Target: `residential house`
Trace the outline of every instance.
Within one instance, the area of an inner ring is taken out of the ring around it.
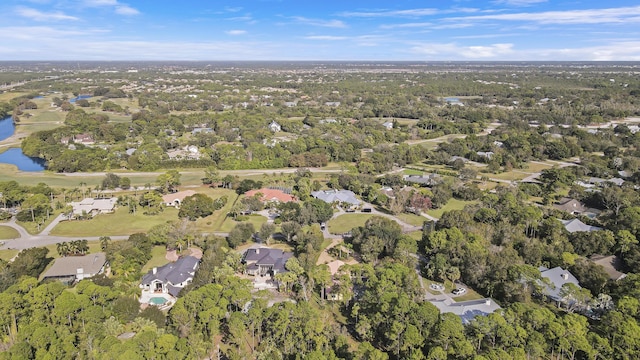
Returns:
[[[456,97],[446,97],[443,99],[448,105],[463,106],[465,105]]]
[[[381,125],[383,126],[387,129],[385,130],[392,130],[394,125],[393,122],[392,122],[386,121],[388,122],[385,122]]]
[[[280,132],[281,130],[281,125],[279,124],[274,120],[268,125],[268,129],[273,132]]]
[[[563,224],[566,230],[571,233],[583,231],[584,232],[598,231],[603,229],[602,228],[585,224],[581,221],[578,219],[573,219],[569,220],[560,220]]]
[[[600,215],[600,210],[586,207],[586,206],[577,200],[569,198],[562,198],[559,202],[553,205],[553,207],[559,210],[568,212],[574,215],[582,215],[586,216],[590,218],[595,218],[599,213]]]
[[[337,107],[340,106],[341,102],[337,101],[331,101],[329,102],[328,102],[323,103],[327,106],[333,107]]]
[[[313,197],[324,201],[331,204],[338,203],[346,203],[353,207],[356,206],[360,206],[362,203],[356,196],[352,191],[346,190],[322,190],[310,193]]]
[[[267,188],[262,188],[255,190],[251,190],[245,193],[245,197],[251,197],[257,194],[261,194],[260,199],[263,203],[266,202],[273,202],[280,203],[293,202],[297,201],[296,197],[279,189]]]
[[[83,133],[83,134],[74,135],[73,138],[74,142],[77,143],[85,145],[90,145],[95,144],[95,141],[92,135],[87,133]]]
[[[71,202],[70,204],[73,209],[73,214],[77,216],[82,215],[88,215],[92,217],[96,215],[106,213],[110,213],[114,212],[117,202],[116,196],[111,198],[86,198],[79,202]]]
[[[415,175],[407,175],[403,176],[404,181],[411,183],[418,184],[424,186],[430,187],[435,185],[441,181],[441,176],[432,172],[431,174]]]
[[[192,196],[196,194],[196,192],[192,190],[183,190],[185,191],[181,191],[174,193],[167,194],[162,197],[163,201],[163,203],[167,206],[175,207],[179,207],[184,199],[189,196]]]
[[[590,259],[592,262],[603,267],[605,271],[609,276],[610,280],[616,281],[620,280],[626,277],[628,275],[620,271],[623,268],[621,259],[614,255],[607,256],[599,255],[593,255]]]
[[[199,259],[193,256],[183,256],[176,261],[165,265],[161,267],[155,267],[143,276],[140,287],[144,293],[148,293],[168,294],[175,298],[184,287],[191,283],[199,264]]]
[[[69,256],[56,259],[52,266],[42,275],[43,280],[53,279],[69,284],[104,273],[108,265],[105,253],[99,252],[100,253],[90,254],[82,256]]]
[[[494,152],[489,151],[487,152],[479,151],[475,153],[480,157],[485,158],[489,160],[493,157],[494,153]]]
[[[333,124],[337,123],[337,120],[334,118],[325,118],[327,119],[323,119],[319,120],[319,124]]]
[[[441,313],[452,313],[460,317],[463,323],[464,324],[468,324],[477,316],[486,316],[501,309],[501,308],[493,299],[489,298],[459,302],[454,301],[449,298],[445,300],[430,300],[431,303],[439,309]]]
[[[578,287],[581,287],[576,277],[568,271],[560,267],[549,269],[545,267],[539,267],[542,277],[548,279],[548,283],[542,283],[544,295],[556,302],[564,302],[561,293],[562,286],[569,283],[573,284]]]
[[[290,252],[285,252],[279,249],[272,249],[265,247],[256,247],[254,248],[250,248],[244,253],[242,261],[246,266],[246,273],[255,276],[265,276],[269,275],[273,277],[278,273],[282,273],[287,271],[285,267],[286,263],[294,254]]]
[[[208,133],[212,133],[214,132],[212,128],[204,127],[198,127],[193,129],[192,130],[192,135],[195,135],[201,133],[207,134]]]
[[[285,102],[282,104],[286,107],[295,107],[297,106],[297,102],[289,101],[291,102]]]

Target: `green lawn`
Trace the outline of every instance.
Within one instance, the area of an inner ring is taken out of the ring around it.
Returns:
[[[398,218],[408,224],[416,226],[422,226],[424,222],[428,220],[427,218],[418,215],[406,213],[402,213],[395,216]]]
[[[18,224],[24,228],[30,234],[34,235],[39,233],[55,219],[61,212],[61,210],[55,210],[55,211],[51,213],[49,217],[41,227],[39,229],[37,222],[25,222],[17,221],[17,225]]]
[[[69,221],[60,223],[51,231],[51,235],[84,237],[97,236],[106,236],[127,235],[139,232],[146,232],[153,226],[165,223],[169,221],[177,220],[177,210],[173,208],[167,208],[158,215],[150,216],[142,214],[142,211],[138,211],[135,215],[129,213],[127,208],[119,208],[112,214],[101,214],[90,220],[78,221],[80,220]]]
[[[8,239],[13,239],[21,237],[17,230],[11,227],[5,226],[0,225],[0,238],[1,240]]]
[[[228,217],[224,218],[222,225],[219,229],[215,229],[214,231],[226,232],[230,232],[237,224],[244,222],[248,222],[253,224],[256,231],[260,229],[261,225],[267,221],[267,218],[263,216],[256,214],[248,216],[248,220],[240,222],[234,221],[232,217]]]
[[[345,214],[330,220],[327,224],[330,233],[337,234],[341,234],[349,231],[356,227],[363,226],[367,220],[374,216],[373,214]]]
[[[517,180],[521,180],[525,178],[530,175],[530,174],[519,171],[515,171],[513,170],[511,171],[505,172],[497,174],[487,173],[483,173],[480,175],[485,175],[491,179],[491,178],[503,180],[508,180],[512,181]]]
[[[461,210],[468,204],[472,204],[476,201],[464,201],[453,198],[448,201],[446,205],[439,209],[433,209],[426,212],[428,214],[436,218],[440,218],[444,212],[454,210]]]
[[[142,273],[146,273],[154,267],[160,267],[170,262],[166,258],[166,246],[154,246],[151,251],[151,259],[145,265],[142,269]]]
[[[8,250],[0,250],[0,259],[4,260],[5,261],[9,261],[18,254],[19,251],[14,249]]]

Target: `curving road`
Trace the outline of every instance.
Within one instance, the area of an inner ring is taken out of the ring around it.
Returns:
[[[85,239],[91,241],[97,241],[101,237],[68,237],[48,235],[50,228],[51,230],[60,219],[57,219],[38,235],[31,235],[21,226],[16,223],[14,217],[10,222],[0,223],[0,225],[13,228],[18,231],[21,237],[14,239],[0,241],[0,249],[14,249],[21,250],[34,247],[38,247],[65,242],[81,239]],[[109,236],[113,240],[123,240],[129,237],[127,234],[126,236]]]

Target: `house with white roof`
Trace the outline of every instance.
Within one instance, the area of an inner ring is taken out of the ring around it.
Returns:
[[[549,269],[545,267],[539,267],[542,277],[548,279],[548,283],[542,284],[544,295],[557,302],[562,302],[563,298],[561,295],[561,290],[564,285],[570,283],[580,288],[581,287],[576,277],[567,270],[560,267]]]
[[[501,309],[501,308],[493,299],[489,298],[459,302],[454,301],[449,298],[442,300],[430,300],[431,303],[439,309],[441,313],[452,313],[460,317],[463,323],[464,324],[468,324],[477,316],[486,316]]]
[[[598,231],[603,229],[602,228],[595,226],[591,226],[584,223],[578,219],[572,219],[570,220],[560,220],[563,224],[566,230],[571,233],[583,231],[584,232]]]
[[[338,203],[347,203],[353,206],[358,206],[362,204],[362,200],[361,202],[352,191],[346,190],[322,190],[310,193],[313,197],[324,201],[331,204]]]
[[[117,203],[117,198],[113,197],[111,198],[86,198],[79,202],[71,202],[70,204],[73,208],[73,213],[75,216],[88,215],[92,217],[98,214],[107,213],[111,213],[115,211],[115,207]]]
[[[274,119],[268,126],[268,129],[273,132],[280,132],[281,130],[281,125],[276,122]]]

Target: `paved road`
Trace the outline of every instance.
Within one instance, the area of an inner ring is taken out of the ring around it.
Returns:
[[[11,227],[18,231],[20,235],[18,239],[2,240],[1,243],[0,249],[16,249],[20,250],[34,247],[38,247],[81,239],[85,239],[90,241],[99,240],[100,237],[72,237],[54,236],[46,234],[42,233],[38,235],[31,235],[21,226],[15,223],[15,218],[8,222],[0,223],[0,225]],[[111,240],[123,240],[129,238],[128,234],[127,236],[111,236]],[[46,228],[54,228],[49,226]]]

